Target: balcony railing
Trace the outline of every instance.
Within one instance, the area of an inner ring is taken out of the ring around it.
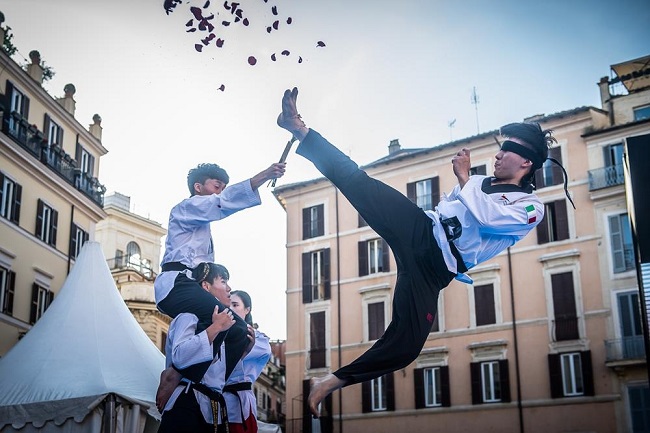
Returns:
[[[103,199],[106,188],[95,178],[90,176],[79,169],[75,160],[66,153],[57,145],[49,146],[47,140],[41,131],[37,129],[35,125],[30,125],[22,115],[14,111],[5,117],[2,130],[19,145],[78,190],[83,193],[100,206],[103,206]]]
[[[610,166],[588,171],[589,183],[589,191],[592,191],[613,186],[624,184],[624,172],[622,163]]]
[[[645,349],[643,335],[627,337],[619,339],[605,341],[606,355],[606,361],[615,361],[634,360],[645,359]]]
[[[553,321],[554,333],[555,341],[559,341],[576,340],[580,338],[579,334],[578,323],[578,318],[574,316],[570,316],[566,317],[558,317]]]
[[[133,270],[141,274],[148,279],[152,279],[156,277],[156,273],[152,269],[150,261],[148,260],[137,259],[136,257],[119,256],[107,260],[107,263],[111,271],[116,270]]]

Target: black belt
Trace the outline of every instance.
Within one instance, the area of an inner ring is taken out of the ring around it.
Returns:
[[[162,263],[161,269],[163,272],[168,271],[180,271],[190,270],[194,269],[186,265],[180,262],[168,262],[163,264]]]
[[[211,402],[214,429],[215,433],[229,433],[229,429],[227,409],[225,400],[222,394],[201,383],[192,383],[191,388],[203,394],[209,398]],[[220,412],[221,414],[222,425],[218,425],[218,416]]]
[[[440,222],[445,232],[446,238],[449,244],[452,255],[456,258],[457,264],[457,273],[464,273],[468,270],[461,255],[453,241],[461,237],[462,231],[462,225],[456,216],[449,218],[440,218]]]
[[[231,384],[224,386],[223,391],[224,393],[228,392],[233,394],[237,396],[239,401],[240,407],[240,411],[242,423],[244,430],[248,430],[245,422],[243,410],[243,406],[238,391],[252,390],[252,382],[241,382],[239,383]]]

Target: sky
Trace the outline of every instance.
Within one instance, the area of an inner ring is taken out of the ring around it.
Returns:
[[[216,162],[228,171],[232,183],[252,177],[278,159],[290,135],[275,125],[284,89],[299,87],[298,108],[304,120],[362,165],[387,155],[389,141],[398,138],[403,148],[430,147],[491,130],[536,114],[549,114],[582,106],[600,107],[598,79],[610,75],[610,65],[650,54],[650,3],[646,0],[597,1],[593,0],[402,0],[398,1],[372,0],[240,0],[240,8],[250,24],[235,23],[221,1],[183,0],[167,15],[160,0],[0,0],[0,6],[19,52],[13,58],[23,65],[34,48],[57,74],[43,86],[54,97],[62,97],[65,84],[75,84],[76,119],[86,127],[96,112],[102,119],[102,143],[109,153],[100,159],[99,181],[111,191],[131,196],[132,211],[167,226],[169,209],[187,196],[186,172],[201,162]],[[212,224],[217,261],[230,268],[232,289],[248,290],[253,299],[253,320],[273,339],[286,339],[286,214],[267,187],[259,188],[263,204]],[[321,176],[307,161],[292,153],[288,159],[287,173],[277,185],[303,181]],[[194,46],[209,34],[200,30],[190,7],[198,8],[204,18],[214,13],[215,36],[225,41],[219,49],[214,38],[199,53]],[[479,103],[471,103],[475,88]],[[255,66],[248,63],[249,55],[256,58]],[[230,20],[228,28],[219,22]]]

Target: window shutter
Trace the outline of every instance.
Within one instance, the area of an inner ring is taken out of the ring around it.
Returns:
[[[88,176],[92,178],[94,175],[94,166],[95,158],[94,156],[89,154],[89,164],[88,173],[87,171]]]
[[[21,205],[22,195],[22,186],[15,182],[14,187],[14,199],[12,205],[13,206],[12,213],[11,221],[16,224],[19,224],[20,216]]]
[[[440,375],[441,397],[441,403],[443,407],[451,407],[450,392],[450,388],[449,367],[447,366],[440,366]]]
[[[383,239],[382,240],[382,271],[385,272],[389,272],[390,270],[390,249],[387,242]]]
[[[556,163],[551,163],[552,177],[552,185],[557,185],[563,183],[563,173],[560,167]],[[550,148],[548,156],[553,158],[557,160],[562,165],[561,147],[557,146],[559,147]]]
[[[482,396],[481,373],[481,364],[477,362],[472,362],[474,363],[470,363],[471,385],[472,399],[472,403],[474,405],[483,403]]]
[[[35,283],[33,283],[32,288],[32,301],[30,311],[30,324],[34,324],[36,321],[36,317],[38,309],[38,298],[39,286]]]
[[[75,149],[75,159],[79,168],[81,168],[81,164],[82,148],[81,144],[79,142],[79,136],[77,133],[77,139]]]
[[[13,308],[15,288],[15,272],[11,271],[7,271],[7,284],[6,288],[5,305],[1,307],[3,307],[3,312],[13,316]]]
[[[384,302],[375,302],[367,305],[368,324],[368,340],[375,340],[380,338],[384,332],[385,328],[384,306]]]
[[[309,407],[308,398],[310,391],[310,380],[306,379],[302,381],[302,433],[312,433],[312,416]]]
[[[76,234],[79,229],[77,225],[73,223],[71,226],[69,244],[69,251],[68,256],[72,258],[76,258],[77,238]]]
[[[39,198],[37,204],[36,225],[35,230],[35,234],[38,238],[42,240],[43,238],[43,229],[42,231],[43,216],[44,202],[40,199]]]
[[[51,246],[56,247],[57,232],[58,222],[58,211],[52,209],[51,226],[51,234],[50,238],[49,243]]]
[[[509,367],[508,360],[500,360],[498,364],[499,366],[499,374],[501,390],[501,402],[511,402],[511,397],[509,379]]]
[[[54,296],[54,292],[53,292],[49,290],[47,292],[47,302],[44,311],[50,306],[53,301]]]
[[[24,94],[23,93],[21,112],[22,110],[22,115],[25,120],[29,122],[29,115],[30,101],[28,97]]]
[[[385,378],[386,389],[386,393],[387,411],[395,411],[395,394],[394,377],[394,373],[390,372],[384,376]]]
[[[60,148],[63,149],[63,136],[64,132],[61,126],[59,126],[59,128],[57,130],[57,143]]]
[[[302,302],[306,304],[312,302],[311,272],[311,271],[311,253],[302,253],[302,285],[303,297]]]
[[[407,186],[407,196],[413,203],[417,203],[416,190],[416,183],[408,183]]]
[[[331,299],[331,277],[330,254],[330,249],[328,248],[322,251],[322,258],[324,281],[324,299]]]
[[[610,242],[612,253],[612,258],[614,270],[614,273],[622,272],[626,270],[624,252],[623,237],[621,225],[620,215],[616,215],[608,218],[609,219],[610,237]]]
[[[539,245],[540,244],[548,243],[550,238],[549,235],[548,224],[547,222],[549,218],[552,218],[551,211],[549,204],[545,204],[545,210],[543,218],[540,222],[536,227],[536,232]]]
[[[48,139],[48,146],[54,144],[50,141],[49,132],[51,121],[51,120],[50,116],[46,113],[44,115],[44,123],[43,132],[44,136]]]
[[[362,412],[367,413],[372,411],[371,404],[371,381],[363,381],[362,384]]]
[[[563,386],[561,369],[560,358],[560,354],[548,354],[549,376],[551,392],[551,398],[559,398],[563,397]]]
[[[4,97],[5,102],[4,117],[4,121],[7,122],[11,117],[11,101],[14,89],[13,84],[7,79]]]
[[[358,272],[359,277],[368,275],[368,260],[367,241],[358,241],[358,259],[359,273]]]
[[[431,183],[431,209],[435,209],[438,204],[440,200],[440,194],[439,177],[435,177],[430,179]]]
[[[317,215],[317,226],[318,234],[316,235],[320,236],[324,235],[324,206],[325,205],[321,204],[316,207],[317,211],[316,213]]]
[[[415,408],[420,409],[425,407],[425,398],[424,375],[424,368],[414,368],[414,379],[415,401]]]
[[[303,240],[311,238],[310,237],[310,208],[303,208],[302,211],[303,234]]]
[[[5,177],[3,173],[1,171],[0,173],[0,204],[3,200],[4,192],[4,181]]]
[[[494,288],[492,284],[485,285],[474,286],[475,309],[476,321],[477,326],[492,324],[496,323],[496,317],[494,301]]]
[[[560,200],[555,202],[555,213],[557,232],[557,240],[563,240],[569,238],[569,230],[568,223],[567,206],[565,200]]]
[[[591,355],[591,351],[584,351],[580,352],[582,368],[583,383],[584,389],[584,394],[588,396],[593,396],[595,395],[592,364]]]

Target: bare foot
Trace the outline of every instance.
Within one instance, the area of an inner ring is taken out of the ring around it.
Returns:
[[[182,375],[172,367],[168,367],[161,373],[159,386],[156,395],[156,406],[161,413],[171,396],[174,390],[178,385],[182,379]]]
[[[280,127],[289,131],[300,141],[305,138],[309,130],[305,125],[297,111],[296,102],[298,93],[298,89],[294,87],[291,91],[287,89],[284,93],[282,100],[282,112],[278,117],[277,122]]]
[[[342,387],[346,383],[331,373],[321,378],[310,378],[310,391],[308,399],[309,408],[313,416],[316,418],[320,417],[319,405],[321,401],[334,391]]]

